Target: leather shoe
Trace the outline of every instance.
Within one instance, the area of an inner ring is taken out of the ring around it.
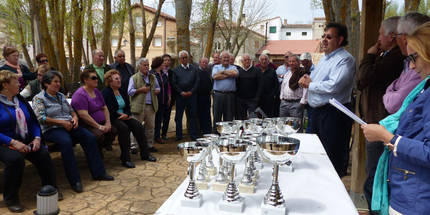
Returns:
[[[134,163],[130,161],[125,161],[127,162],[122,162],[122,166],[126,167],[127,168],[135,168],[135,164]]]
[[[112,145],[105,145],[104,148],[108,151],[112,151],[113,150]]]
[[[142,156],[141,159],[144,160],[152,162],[156,162],[156,158],[149,154],[150,155]]]
[[[71,185],[72,189],[77,193],[79,193],[83,192],[83,187],[81,183],[82,182],[76,182],[76,183]]]
[[[151,147],[147,150],[150,152],[158,152],[158,151],[155,147]]]
[[[21,205],[19,204],[21,203],[17,203],[7,206],[10,212],[15,213],[22,213],[24,211],[24,207]]]
[[[114,179],[114,177],[109,175],[106,173],[103,175],[99,176],[95,178],[95,180],[106,181],[113,181]]]

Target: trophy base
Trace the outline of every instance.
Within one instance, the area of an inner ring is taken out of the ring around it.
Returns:
[[[264,166],[263,162],[257,162],[254,164],[257,169],[263,169]],[[265,160],[263,161],[267,162],[269,161]]]
[[[255,193],[255,183],[254,183],[250,185],[242,184],[243,183],[239,184],[238,188],[240,193],[244,193],[251,194]]]
[[[221,211],[235,213],[242,213],[244,209],[245,203],[244,205],[244,201],[242,197],[240,197],[240,199],[238,201],[234,202],[228,202],[224,200],[220,200],[219,205],[219,210]]]
[[[181,205],[182,207],[195,208],[199,208],[202,204],[202,199],[201,197],[193,199],[189,199],[184,197],[181,200]]]
[[[276,207],[269,205],[264,204],[264,201],[261,205],[261,214],[264,215],[287,215],[287,208],[284,206],[280,206]]]
[[[215,176],[217,174],[217,170],[215,166],[214,168],[210,169],[207,170],[210,177]]]
[[[195,183],[199,190],[208,190],[209,188],[208,181],[196,181]]]
[[[211,186],[212,186],[212,190],[217,191],[224,192],[226,190],[228,183],[221,183],[214,181],[216,182],[213,182]]]

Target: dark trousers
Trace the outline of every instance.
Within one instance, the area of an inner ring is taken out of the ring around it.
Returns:
[[[87,124],[85,124],[82,120],[80,121],[82,126],[93,134],[95,135],[97,143],[101,156],[103,157],[102,151],[102,147],[104,146],[111,145],[114,140],[116,135],[117,135],[117,131],[115,127],[112,127],[110,132],[106,133],[103,133],[102,131]],[[103,125],[106,123],[102,123]]]
[[[39,150],[35,152],[31,152],[25,155],[15,150],[10,149],[4,146],[0,146],[0,161],[4,163],[5,167],[3,171],[4,178],[3,197],[4,201],[6,205],[11,205],[19,202],[19,189],[22,183],[22,178],[25,165],[24,158],[30,161],[36,167],[42,183],[42,186],[49,185],[56,187],[55,172],[49,153],[43,145],[42,145]]]
[[[191,139],[195,140],[197,137],[196,123],[197,111],[197,96],[193,94],[193,95],[187,98],[183,98],[183,97],[179,95],[176,99],[176,112],[175,116],[176,130],[176,139],[182,139],[182,120],[185,109],[188,111],[188,119],[190,127],[189,129],[190,133]]]
[[[121,162],[131,161],[130,154],[130,132],[132,132],[134,137],[135,137],[141,151],[141,156],[147,156],[149,152],[148,150],[148,146],[143,126],[140,122],[133,118],[130,118],[127,120],[112,119],[112,125],[117,129],[118,133],[118,140],[120,147],[121,151],[120,158]]]
[[[169,108],[167,105],[163,104],[159,104],[158,107],[158,109],[155,116],[154,135],[154,139],[159,139],[160,137],[160,131],[162,128],[162,123],[163,125],[162,135],[166,135],[168,127],[168,126],[169,125],[165,126],[166,120],[163,118],[168,117],[169,117],[170,120],[170,113],[168,113],[169,109]],[[164,132],[164,129],[166,129],[166,132]]]
[[[200,128],[202,134],[207,134],[211,133],[212,130],[211,125],[211,115],[210,111],[211,105],[211,99],[210,95],[198,95],[197,98],[197,111]]]
[[[375,173],[376,171],[380,156],[381,156],[384,150],[384,146],[382,142],[368,142],[366,139],[366,171],[368,175],[364,184],[364,194],[366,198],[369,208],[369,214],[378,214],[376,213],[371,211],[371,206],[373,190],[373,185]]]
[[[257,117],[255,113],[254,112],[257,107],[257,103],[253,100],[255,99],[244,99],[237,97],[236,98],[236,119],[241,120],[245,120],[251,118],[255,118]]]
[[[164,116],[163,119],[162,133],[162,137],[166,137],[167,135],[171,114],[173,103],[172,105],[173,101],[172,101],[171,105],[167,108]]]
[[[307,104],[305,107],[305,108],[307,112],[308,124],[306,129],[306,133],[313,133],[311,125],[312,123],[312,116],[313,108]]]
[[[233,93],[223,93],[217,92],[215,91],[213,95],[213,129],[216,130],[216,123],[222,121],[231,121],[234,119],[235,111],[235,94]]]
[[[347,116],[340,111],[328,104],[321,107],[314,108],[312,116],[312,128],[315,134],[317,134],[323,145],[326,152],[337,172],[340,178],[347,174],[347,170],[349,159],[349,146],[351,134],[352,125],[353,121]],[[351,105],[349,102],[348,104],[343,104],[350,109]]]
[[[58,145],[60,149],[62,157],[63,165],[65,170],[66,176],[70,184],[74,184],[81,181],[76,159],[74,154],[73,145],[73,141],[79,142],[82,148],[85,153],[90,171],[93,178],[104,175],[106,173],[99,151],[97,147],[96,137],[92,133],[86,129],[80,126],[76,129],[72,129],[69,133],[65,128],[57,128],[51,129],[44,133],[46,141],[52,142]]]

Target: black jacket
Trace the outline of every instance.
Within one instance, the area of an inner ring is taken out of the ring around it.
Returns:
[[[106,105],[108,108],[110,115],[110,119],[116,119],[121,115],[117,112],[119,108],[117,101],[117,100],[111,87],[105,87],[101,92],[105,101]],[[131,116],[130,105],[129,97],[127,93],[123,90],[119,89],[120,94],[125,102],[125,106],[123,110],[125,114]]]

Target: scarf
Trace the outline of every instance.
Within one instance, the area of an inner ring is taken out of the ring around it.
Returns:
[[[371,205],[373,211],[379,212],[380,215],[389,215],[389,206],[388,185],[387,180],[388,176],[389,160],[390,153],[387,147],[385,147],[384,151],[379,160],[375,174],[373,188],[372,202]],[[379,122],[379,124],[383,126],[390,132],[394,134],[398,126],[401,116],[406,109],[414,100],[424,88],[425,84],[430,77],[429,75],[415,87],[408,95],[405,99],[400,109],[395,113],[390,115]]]
[[[28,129],[25,115],[19,105],[19,101],[17,97],[15,96],[13,97],[13,101],[9,101],[5,95],[0,95],[0,102],[8,106],[11,106],[15,108],[16,125],[15,132],[17,134],[23,139],[24,141],[28,133]]]
[[[292,74],[291,78],[289,80],[289,85],[290,89],[294,91],[295,90],[299,88],[299,86],[298,82],[300,78],[304,75],[304,72],[302,68],[298,68],[294,73],[291,69]]]

